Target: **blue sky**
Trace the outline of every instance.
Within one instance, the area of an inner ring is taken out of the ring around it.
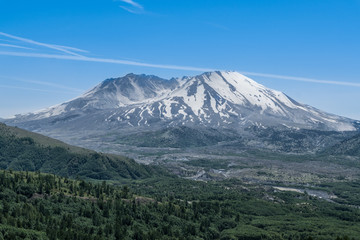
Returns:
[[[249,77],[268,87],[282,91],[296,100],[335,114],[360,119],[360,0],[337,1],[325,0],[207,0],[94,0],[90,1],[46,0],[0,0],[0,117],[7,117],[17,113],[23,113],[40,109],[74,98],[107,78],[122,76],[130,72],[152,74],[166,78],[200,74],[206,70],[218,69],[223,70],[233,70],[247,73]]]

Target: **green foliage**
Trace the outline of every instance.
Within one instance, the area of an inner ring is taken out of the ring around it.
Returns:
[[[244,184],[238,180],[228,180],[220,182],[197,182],[164,175],[156,169],[137,164],[133,161],[126,158],[103,154],[76,148],[49,139],[49,144],[39,135],[27,135],[26,131],[10,128],[0,124],[0,168],[9,170],[0,171],[0,239],[155,239],[279,239],[300,240],[305,239],[332,240],[359,239],[360,233],[360,210],[350,205],[359,205],[359,182],[330,183],[323,185],[342,199],[335,204],[313,198],[305,194],[286,192],[271,192],[271,199],[263,188]],[[195,166],[201,166],[211,168],[214,163],[220,168],[221,164],[204,160],[189,162]],[[305,161],[303,155],[296,158],[290,156],[282,161]],[[268,154],[261,152],[257,155],[269,158]],[[97,180],[111,180],[111,185]],[[186,134],[186,129],[179,129],[180,133]],[[40,173],[39,171],[51,173],[58,175]],[[125,181],[128,185],[120,184]],[[279,157],[274,154],[273,159]],[[267,173],[258,171],[262,175]]]
[[[360,212],[358,208],[322,201],[304,194],[289,192],[283,192],[273,193],[274,200],[264,200],[264,190],[257,187],[247,186],[245,191],[243,184],[237,180],[229,180],[222,182],[195,182],[188,180],[169,178],[167,179],[150,179],[132,184],[137,194],[152,196],[161,201],[171,201],[181,205],[184,201],[189,204],[183,208],[187,212],[190,208],[193,215],[192,220],[196,227],[196,234],[201,236],[201,230],[206,229],[206,236],[212,235],[217,237],[203,239],[304,239],[334,239],[346,236],[357,240],[360,235]]]
[[[37,141],[30,137],[26,137],[25,130],[20,131],[22,137],[14,133],[13,129],[3,124],[0,124],[0,169],[10,169],[22,171],[39,171],[57,174],[57,175],[76,178],[77,177],[104,180],[136,179],[150,176],[156,174],[158,170],[154,168],[138,164],[133,160],[123,157],[105,154],[97,153],[93,151],[72,151],[65,143],[49,146],[41,145],[36,142],[41,140],[41,135],[36,135]],[[28,134],[33,137],[33,132]],[[51,139],[46,137],[42,138]]]
[[[239,181],[235,180],[213,183],[197,182],[176,178],[155,178],[132,182],[130,186],[122,185],[110,185],[105,182],[90,182],[82,180],[72,180],[54,175],[30,172],[0,171],[0,239],[146,239],[281,239],[356,239],[360,233],[360,213],[358,209],[299,196],[298,193],[278,193],[276,202],[263,200],[259,190],[244,191]]]
[[[320,185],[320,186],[325,189],[329,190],[335,194],[338,197],[333,199],[333,201],[343,204],[350,205],[360,206],[360,181],[359,180],[355,181],[340,182],[324,183]]]
[[[223,132],[215,129],[209,128],[192,128],[184,126],[178,127],[173,127],[160,130],[143,132],[132,134],[127,135],[117,139],[117,142],[130,145],[135,145],[141,147],[170,147],[175,148],[192,147],[211,146],[223,141],[231,141],[236,139],[240,139],[241,137],[233,132],[224,130]]]
[[[342,155],[355,156],[360,157],[360,134],[358,134],[348,139],[344,140],[337,144],[325,150],[324,153],[335,155]]]

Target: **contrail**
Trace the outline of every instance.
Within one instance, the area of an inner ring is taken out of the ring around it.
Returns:
[[[17,48],[22,49],[33,50],[33,48],[30,48],[16,45],[10,44],[6,44],[0,43],[0,46],[3,47]]]
[[[111,59],[101,58],[97,58],[81,56],[62,55],[50,54],[25,53],[21,52],[8,52],[0,51],[0,55],[13,56],[27,57],[44,58],[56,59],[69,60],[84,61],[91,62],[95,62],[110,63],[128,65],[139,66],[155,68],[168,69],[179,70],[200,71],[200,72],[215,71],[214,69],[205,68],[201,68],[186,66],[169,65],[155,64],[145,63],[132,61],[122,60]]]
[[[56,45],[52,44],[52,46],[61,47],[59,48],[66,49],[78,52],[88,53],[90,52],[82,49],[71,47],[59,45]]]
[[[239,72],[245,75],[262,77],[269,78],[280,79],[297,81],[308,82],[326,84],[338,85],[349,86],[360,87],[360,83],[348,82],[333,81],[327,80],[311,79],[313,78],[298,77],[282,75],[271,74],[263,73],[247,72],[241,71]]]
[[[11,56],[27,57],[42,58],[54,59],[69,60],[81,61],[94,62],[109,63],[127,65],[155,68],[163,69],[182,70],[202,72],[206,72],[219,70],[220,69],[205,68],[186,66],[171,65],[155,64],[123,60],[112,59],[102,58],[97,58],[89,57],[78,55],[79,56],[69,55],[43,54],[32,53],[14,52],[10,52],[0,51],[0,55]],[[289,80],[296,81],[309,82],[323,84],[339,85],[356,87],[360,87],[360,83],[335,81],[315,79],[310,78],[290,76],[262,73],[249,72],[243,71],[238,71],[245,75],[251,76],[255,76],[268,78]]]
[[[124,60],[101,58],[88,57],[72,52],[75,51],[80,52],[87,53],[87,51],[71,47],[42,43],[32,40],[12,35],[6,33],[0,32],[0,35],[13,39],[32,44],[45,47],[69,54],[69,55],[46,54],[18,52],[12,52],[0,51],[0,55],[11,56],[29,57],[54,59],[73,60],[78,61],[97,62],[118,64],[138,66],[154,68],[167,69],[178,70],[197,71],[202,72],[215,71],[215,69],[186,66],[155,64]],[[268,78],[289,80],[296,81],[309,82],[323,84],[341,85],[346,86],[360,87],[360,83],[324,80],[301,77],[290,76],[273,74],[239,71],[241,73],[245,75],[263,77]],[[131,0],[119,0],[135,6],[137,3]],[[15,45],[1,44],[2,46],[15,47]],[[18,46],[18,48],[25,48],[27,47],[22,47]]]
[[[121,0],[119,1],[127,3],[134,7],[141,9],[143,9],[143,6],[138,3],[133,1],[134,0]]]
[[[42,89],[34,88],[22,87],[7,85],[1,85],[0,83],[0,88],[16,89],[25,90],[36,91],[50,93],[56,93],[69,94],[69,92],[61,91],[57,91]]]
[[[85,90],[74,88],[69,87],[58,84],[53,83],[49,82],[38,81],[30,80],[26,79],[18,78],[3,76],[0,75],[0,79],[9,79],[7,80],[22,82],[35,84],[40,85],[53,87],[62,89],[74,92],[80,93],[85,92]]]
[[[28,43],[36,45],[41,46],[52,49],[60,51],[71,55],[78,56],[83,56],[81,55],[80,55],[71,51],[65,49],[66,47],[65,48],[61,46],[49,44],[38,42],[33,40],[20,37],[19,37],[12,35],[6,33],[0,32],[0,35],[17,40]]]

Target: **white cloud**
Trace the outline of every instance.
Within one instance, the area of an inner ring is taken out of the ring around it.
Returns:
[[[33,48],[30,48],[16,45],[10,44],[6,44],[0,43],[0,46],[3,47],[8,47],[13,48],[24,49],[33,50]]]
[[[57,45],[52,44],[54,45],[51,46],[61,47],[59,48],[67,49],[72,51],[85,53],[89,53],[89,51],[77,48],[65,46]]]
[[[80,52],[87,53],[87,51],[81,49],[70,47],[58,45],[42,43],[32,40],[15,36],[8,34],[0,32],[0,35],[13,39],[14,39],[31,44],[41,46],[55,50],[58,50],[59,52],[69,54],[67,55],[63,55],[43,53],[19,52],[4,51],[0,51],[0,55],[7,56],[29,57],[38,58],[69,60],[79,61],[94,62],[118,64],[145,67],[164,69],[181,70],[203,72],[215,71],[215,69],[210,68],[206,68],[186,66],[159,64],[146,63],[142,62],[125,60],[101,58],[88,57],[73,52]],[[360,83],[352,82],[348,82],[325,80],[301,77],[281,75],[265,73],[248,72],[244,71],[238,71],[245,75],[262,77],[276,79],[281,79],[286,80],[307,82],[323,84],[341,85],[344,86],[360,87]],[[62,88],[64,89],[71,90],[70,88],[63,86],[55,84],[36,81],[32,81],[32,83]],[[131,0],[120,0],[136,7],[136,3]],[[77,91],[81,90],[75,89],[71,89]]]
[[[166,69],[183,70],[197,71],[201,72],[214,71],[214,69],[185,66],[169,65],[157,64],[145,63],[133,61],[123,60],[111,59],[101,58],[97,58],[81,56],[66,55],[46,54],[29,53],[19,52],[8,52],[0,51],[0,55],[25,57],[46,58],[52,59],[73,60],[80,61],[95,62],[110,63],[128,65],[147,67],[156,68]]]
[[[0,35],[13,39],[17,40],[22,42],[31,44],[48,48],[50,49],[57,50],[61,52],[76,56],[82,56],[78,54],[68,50],[68,47],[64,46],[55,45],[38,42],[33,40],[24,38],[1,32],[0,31]]]
[[[134,0],[119,0],[122,2],[127,3],[134,7],[139,9],[143,9],[143,6],[138,3],[133,1]]]
[[[20,82],[28,83],[45,86],[53,87],[58,89],[62,89],[73,92],[82,93],[86,90],[74,88],[66,86],[59,84],[57,84],[49,82],[38,81],[26,79],[3,76],[0,76],[0,80],[3,79]]]
[[[345,86],[349,86],[360,87],[360,83],[348,82],[337,81],[325,80],[316,79],[310,78],[300,77],[281,75],[264,73],[246,72],[241,72],[242,74],[250,76],[255,76],[269,78],[280,79],[296,81],[308,82],[324,84],[341,85]]]
[[[27,57],[44,58],[53,59],[70,60],[92,62],[96,62],[117,64],[137,66],[164,69],[181,70],[201,72],[205,72],[218,70],[219,69],[204,68],[188,66],[169,65],[159,64],[146,63],[134,61],[123,60],[102,58],[97,58],[82,56],[66,55],[44,54],[31,53],[15,52],[8,52],[0,51],[0,55],[9,56]],[[309,78],[290,76],[262,73],[239,71],[241,73],[245,75],[251,76],[255,76],[268,78],[288,80],[296,81],[309,82],[323,84],[341,85],[345,86],[360,87],[360,83],[323,80]]]
[[[56,93],[69,94],[69,92],[61,91],[57,91],[42,89],[35,88],[23,87],[7,85],[1,85],[0,83],[0,88],[17,89],[29,91],[36,91],[50,93]]]
[[[134,14],[138,14],[138,12],[123,6],[120,6],[121,8],[129,12]]]
[[[124,4],[119,6],[126,11],[127,11],[133,14],[140,14],[144,13],[144,7],[140,4],[132,0],[113,0],[117,2],[121,2]],[[123,5],[126,4],[126,6]]]

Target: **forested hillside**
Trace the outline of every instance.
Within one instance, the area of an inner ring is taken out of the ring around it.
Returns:
[[[344,155],[351,156],[360,157],[360,134],[358,134],[337,144],[328,149],[327,149],[326,153],[334,155]]]
[[[339,198],[329,202],[298,192],[280,192],[273,188],[245,183],[238,180],[227,180],[216,182],[199,182],[183,179],[167,174],[158,168],[138,164],[128,158],[98,153],[88,150],[71,146],[56,140],[15,128],[0,125],[0,167],[7,170],[0,170],[0,239],[87,239],[150,239],[241,239],[252,240],[277,239],[289,240],[316,239],[323,240],[360,239],[360,211],[358,207],[358,182],[338,184],[330,183],[326,187],[333,190]],[[98,180],[110,180],[107,184]]]
[[[104,180],[137,179],[151,176],[157,172],[153,167],[148,167],[144,165],[137,164],[134,160],[124,157],[100,153],[68,145],[62,142],[37,134],[16,128],[9,127],[0,123],[0,169],[4,169],[38,171],[56,174],[62,176],[77,178],[76,177]]]
[[[54,175],[28,172],[0,171],[0,239],[82,239],[86,240],[99,239],[205,239],[272,239],[276,240],[287,239],[297,240],[304,239],[358,239],[360,232],[360,213],[358,209],[321,201],[300,193],[275,193],[274,199],[263,199],[259,191],[251,188],[245,189],[240,187],[239,182],[231,181],[221,184],[196,182],[174,178],[167,178],[133,182],[131,186],[122,185],[118,186],[84,181],[72,180]]]

